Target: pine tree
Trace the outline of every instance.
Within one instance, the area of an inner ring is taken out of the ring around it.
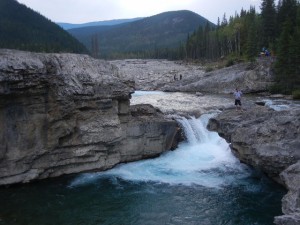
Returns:
[[[296,7],[296,15],[290,16],[286,16],[286,21],[280,26],[282,30],[280,36],[278,43],[278,49],[277,60],[275,66],[275,75],[277,83],[277,88],[283,93],[290,94],[294,90],[300,90],[300,41],[299,43],[300,37],[300,7],[299,2]],[[284,0],[281,4],[284,5]]]
[[[295,26],[296,22],[297,8],[297,1],[295,0],[283,0],[278,3],[278,13],[277,20],[278,30],[278,34],[282,33],[281,32],[281,27],[286,20],[288,19],[290,20],[293,26]]]
[[[256,24],[254,23],[252,24],[251,24],[249,29],[247,41],[246,50],[246,54],[247,58],[251,61],[255,61],[254,60],[258,53],[257,46],[257,35]]]
[[[290,59],[291,41],[292,25],[290,20],[287,20],[283,25],[282,31],[279,39],[278,46],[277,60],[275,66],[276,78],[276,82],[277,80],[279,90],[283,93],[289,93],[290,90],[291,92],[291,80],[290,76],[291,72],[291,64],[292,66]]]
[[[297,15],[295,20],[295,24],[293,34],[290,41],[289,58],[290,56],[290,76],[291,80],[290,81],[292,85],[291,89],[293,89],[290,91],[296,90],[300,90],[300,40],[300,6],[298,3],[297,11]]]
[[[97,34],[93,34],[91,37],[91,53],[94,58],[98,58],[100,57],[99,50],[99,39]]]
[[[224,12],[223,18],[221,24],[222,28],[223,27],[228,25],[227,17],[226,19],[226,15]]]
[[[274,0],[263,0],[261,5],[261,9],[262,29],[262,44],[265,46],[263,47],[268,47],[274,42],[276,34],[276,12]]]

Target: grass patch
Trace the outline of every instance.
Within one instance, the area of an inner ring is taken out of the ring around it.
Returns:
[[[207,68],[206,66],[205,72],[210,72],[214,70],[213,67],[209,66]]]

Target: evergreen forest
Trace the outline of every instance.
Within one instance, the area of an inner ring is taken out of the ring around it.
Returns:
[[[60,52],[83,53],[87,53],[87,50],[81,43],[60,27],[43,16],[22,4],[19,3],[15,0],[0,0],[0,48],[16,49],[40,52]]]
[[[227,59],[227,65],[232,65],[235,61],[248,60],[253,61],[259,59],[268,59],[274,61],[273,66],[276,83],[270,91],[277,93],[290,94],[294,91],[294,95],[300,95],[300,3],[296,0],[279,0],[277,6],[274,0],[262,0],[259,14],[253,6],[248,10],[241,9],[241,12],[227,19],[225,13],[221,20],[219,19],[216,27],[212,27],[208,24],[204,27],[200,27],[189,36],[186,43],[178,48],[174,55],[174,51],[169,53],[168,58],[181,59],[204,60],[212,60]]]

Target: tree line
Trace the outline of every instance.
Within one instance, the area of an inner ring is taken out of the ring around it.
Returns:
[[[271,91],[289,94],[296,90],[299,96],[300,84],[300,3],[296,0],[279,0],[277,6],[273,0],[262,0],[260,7],[261,11],[259,14],[253,6],[248,10],[243,10],[227,20],[225,13],[221,21],[218,19],[217,27],[212,27],[208,24],[204,27],[200,27],[192,34],[187,39],[186,45],[178,49],[178,52],[185,51],[185,59],[216,60],[224,57],[236,59],[240,59],[253,61],[258,57],[266,57],[270,56],[275,58],[274,69],[276,83],[271,89]]]

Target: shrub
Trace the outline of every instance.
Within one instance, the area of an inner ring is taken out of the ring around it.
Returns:
[[[294,90],[292,93],[293,99],[300,99],[300,89],[296,89],[298,90]]]
[[[228,59],[225,66],[228,67],[232,66],[233,64],[234,66],[234,60],[232,59]]]
[[[209,72],[213,71],[213,68],[209,66],[210,67],[206,67],[205,72]]]
[[[275,94],[282,93],[283,92],[283,88],[282,85],[281,85],[277,83],[275,84],[274,84],[269,87],[269,91],[271,94]]]

